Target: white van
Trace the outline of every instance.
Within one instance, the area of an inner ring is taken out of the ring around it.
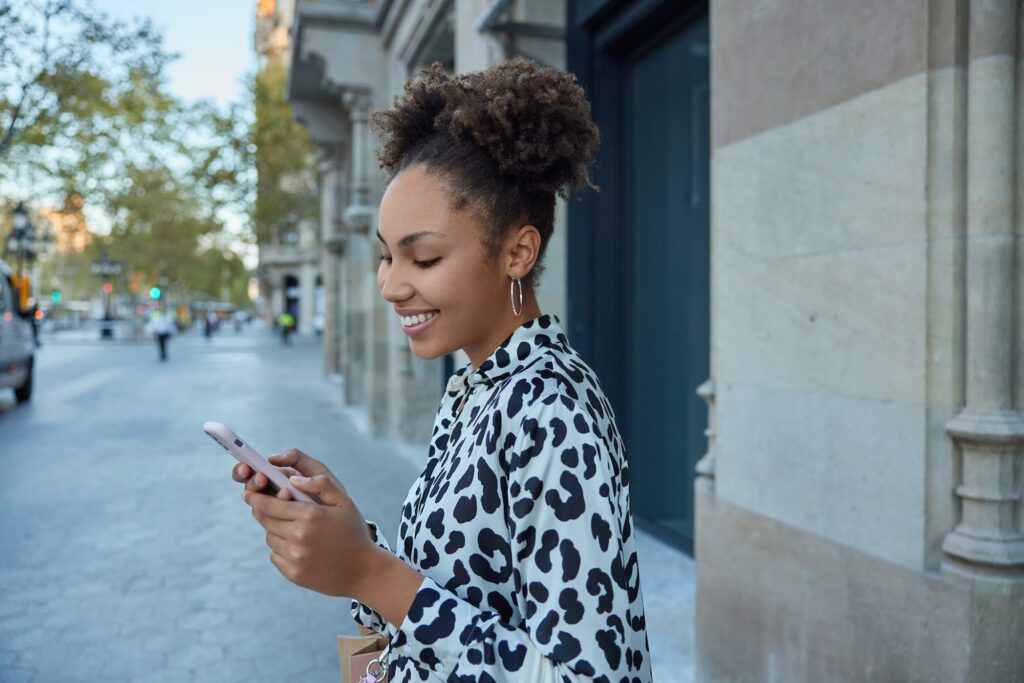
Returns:
[[[13,388],[18,403],[26,402],[31,398],[33,382],[34,343],[29,313],[21,310],[19,299],[11,278],[12,270],[0,259],[0,388]]]

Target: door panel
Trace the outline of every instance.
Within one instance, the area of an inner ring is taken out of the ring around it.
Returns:
[[[705,451],[706,404],[693,393],[709,374],[709,111],[708,19],[705,13],[627,62],[626,132],[628,137],[627,212],[630,234],[629,272],[626,302],[630,320],[627,359],[630,414],[629,429],[634,514],[687,549],[693,546],[693,510],[692,489],[695,463]]]

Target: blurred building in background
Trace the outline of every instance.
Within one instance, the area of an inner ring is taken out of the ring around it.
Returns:
[[[460,358],[428,363],[412,356],[398,320],[376,289],[376,208],[384,185],[365,122],[371,109],[388,106],[412,72],[437,60],[453,71],[477,70],[519,53],[574,72],[587,91],[602,137],[593,179],[602,190],[560,208],[540,307],[563,318],[572,341],[601,377],[628,446],[635,522],[697,558],[697,672],[699,681],[1011,681],[1024,673],[1024,402],[1024,85],[1022,12],[1016,0],[714,2],[666,0],[422,0],[363,2],[308,0],[294,6],[288,97],[320,150],[320,241],[325,298],[325,367],[344,378],[344,402],[364,408],[371,431],[419,443],[426,439],[444,380]]]
[[[79,253],[83,252],[93,239],[93,235],[88,227],[83,210],[85,202],[81,194],[71,193],[66,197],[63,208],[44,208],[39,211],[39,216],[50,223],[56,249],[58,253],[65,254],[70,252]]]

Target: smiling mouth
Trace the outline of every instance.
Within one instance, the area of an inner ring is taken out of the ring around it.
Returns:
[[[413,327],[435,319],[439,314],[438,310],[433,312],[409,316],[399,316],[403,327]]]

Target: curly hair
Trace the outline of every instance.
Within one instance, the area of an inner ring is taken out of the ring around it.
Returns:
[[[383,140],[376,156],[392,179],[405,169],[420,163],[447,178],[453,209],[474,208],[485,224],[483,243],[490,258],[496,257],[508,232],[528,223],[537,227],[541,237],[540,253],[533,270],[524,279],[524,286],[535,287],[543,268],[543,257],[553,229],[556,194],[568,198],[587,186],[596,190],[587,173],[600,138],[598,129],[591,119],[589,103],[573,75],[517,57],[483,71],[449,75],[438,62],[417,74],[406,83],[404,95],[396,97],[393,108],[372,113],[369,126]]]

